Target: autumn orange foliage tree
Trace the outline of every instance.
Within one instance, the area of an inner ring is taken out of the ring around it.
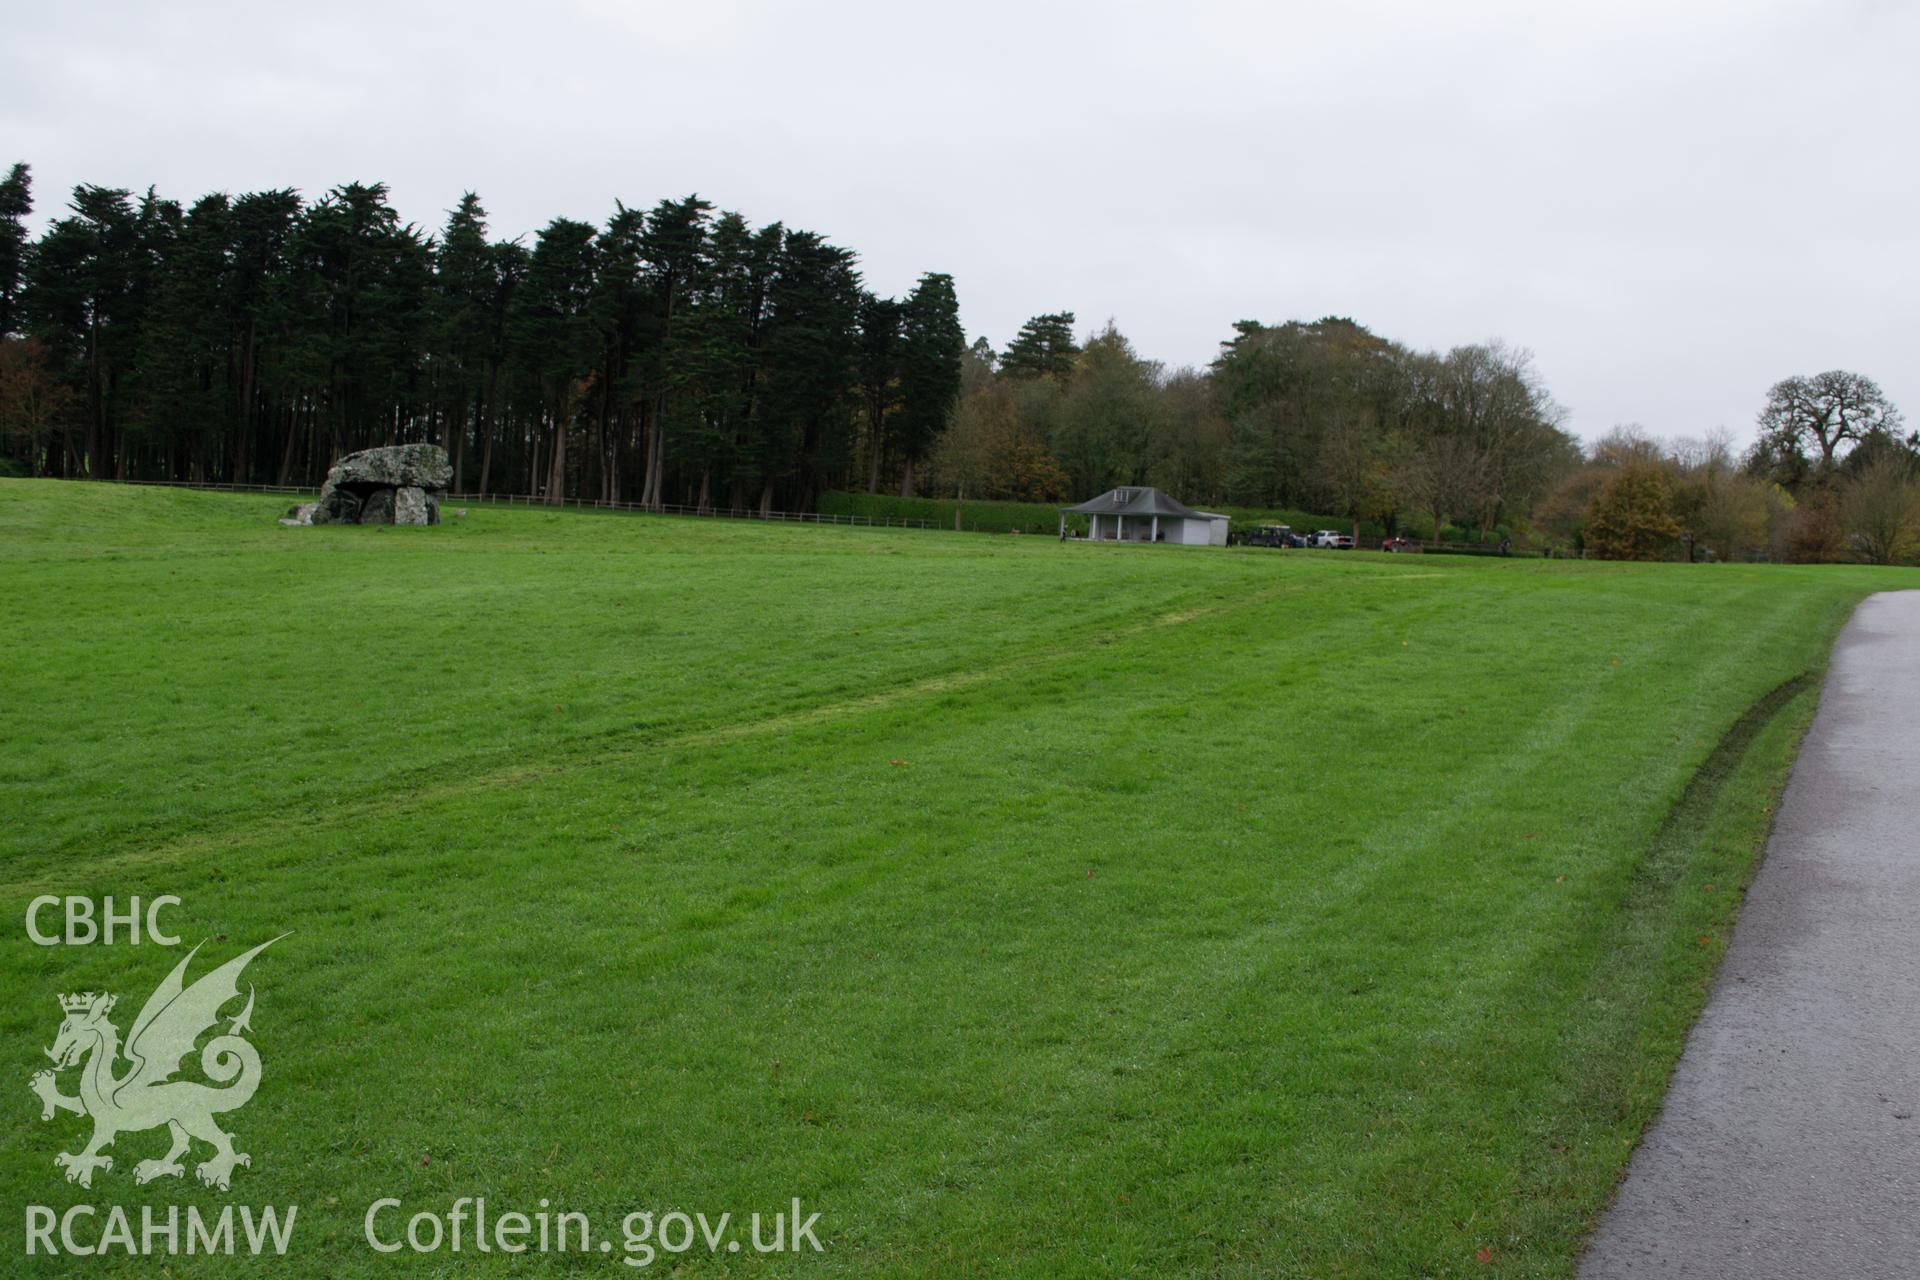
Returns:
[[[50,446],[77,397],[51,370],[45,345],[37,338],[0,340],[0,433],[24,448],[29,457],[30,474],[38,476],[51,469]]]
[[[1673,512],[1673,489],[1666,470],[1657,464],[1636,460],[1628,463],[1607,480],[1590,504],[1584,535],[1588,551],[1602,559],[1655,560],[1684,532]]]

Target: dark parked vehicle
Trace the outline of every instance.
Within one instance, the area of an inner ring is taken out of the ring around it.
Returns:
[[[1296,545],[1291,539],[1291,527],[1284,525],[1262,525],[1258,530],[1246,536],[1245,545],[1250,546],[1278,548]]]

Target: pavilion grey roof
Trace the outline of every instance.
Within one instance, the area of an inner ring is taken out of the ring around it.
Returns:
[[[1200,518],[1209,518],[1207,513],[1201,513],[1169,497],[1157,488],[1142,486],[1124,486],[1112,490],[1092,500],[1063,510],[1071,513]]]

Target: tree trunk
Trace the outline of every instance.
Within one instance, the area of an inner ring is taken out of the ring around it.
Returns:
[[[649,495],[648,504],[653,509],[658,509],[664,504],[664,449],[665,421],[663,412],[657,418],[649,460],[649,471],[646,488]]]
[[[555,506],[563,505],[566,499],[567,465],[567,450],[570,425],[575,415],[576,397],[573,387],[569,386],[563,394],[559,413],[554,421],[554,447],[547,480],[547,504]]]
[[[483,497],[488,491],[492,451],[496,434],[494,417],[498,412],[498,386],[500,374],[499,362],[490,362],[480,411],[475,427],[481,436],[482,458],[479,494]]]
[[[256,388],[257,354],[256,322],[250,318],[242,338],[238,404],[235,417],[238,446],[235,459],[233,481],[246,484],[251,478],[251,466],[255,443],[256,425],[254,421]]]
[[[527,493],[530,499],[541,497],[540,480],[540,463],[543,453],[544,441],[540,440],[541,419],[536,419],[531,425],[531,435],[527,443],[526,457],[529,471]]]
[[[649,402],[643,413],[641,440],[642,447],[640,504],[644,508],[651,508],[654,502],[653,479],[653,456],[658,423],[657,403]]]
[[[450,473],[449,492],[460,492],[464,448],[470,423],[477,423],[481,409],[479,392],[476,388],[470,403],[463,393],[451,407],[447,417],[446,443]]]
[[[279,469],[277,482],[280,487],[287,487],[290,483],[294,451],[299,424],[299,416],[297,410],[289,410],[287,414],[286,436]]]
[[[614,405],[612,366],[610,358],[599,380],[602,390],[597,418],[596,463],[599,472],[596,487],[600,500],[609,502],[611,491],[611,475],[615,453],[613,446]]]
[[[914,466],[912,458],[908,458],[904,462],[900,497],[910,499],[913,495],[913,472]]]
[[[622,500],[624,467],[629,451],[631,433],[627,413],[624,407],[616,416],[616,428],[611,447],[609,501],[616,504]]]
[[[301,440],[304,449],[302,465],[297,473],[304,481],[313,477],[318,454],[320,433],[319,408],[317,404],[309,404],[304,416],[304,429]]]
[[[240,375],[236,380],[236,396],[234,400],[234,438],[228,478],[232,484],[244,484],[253,478],[253,434],[252,429],[253,385],[252,320],[248,320],[248,333],[240,341]],[[228,378],[232,378],[232,368],[228,367]]]
[[[89,323],[88,352],[88,380],[89,416],[83,465],[87,476],[96,478],[102,474],[101,455],[104,444],[104,431],[103,420],[104,408],[98,358],[98,316]]]

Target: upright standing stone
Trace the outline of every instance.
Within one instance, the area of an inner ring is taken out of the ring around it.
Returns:
[[[310,517],[311,524],[344,523],[355,523],[359,521],[363,503],[360,497],[346,489],[324,490],[321,498],[315,505]]]
[[[397,491],[391,488],[380,488],[369,494],[361,510],[358,522],[362,524],[390,524],[395,522],[395,495]]]
[[[393,522],[397,525],[425,525],[430,523],[428,501],[424,490],[417,486],[403,486],[393,490]]]

